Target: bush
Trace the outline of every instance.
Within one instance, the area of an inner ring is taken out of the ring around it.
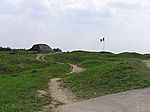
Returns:
[[[58,48],[54,48],[53,51],[56,52],[62,52],[62,50]]]

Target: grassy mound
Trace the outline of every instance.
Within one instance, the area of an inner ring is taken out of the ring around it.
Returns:
[[[86,68],[86,71],[79,73],[74,73],[64,78],[64,82],[69,82],[71,83],[67,83],[63,84],[63,85],[71,90],[76,94],[78,98],[84,98],[86,99],[104,95],[109,94],[115,93],[128,90],[146,87],[150,86],[150,69],[146,67],[146,65],[141,61],[143,60],[150,59],[150,58],[148,58],[150,55],[144,55],[136,53],[127,53],[115,54],[107,52],[101,52],[97,53],[93,52],[75,51],[75,52],[59,54],[49,57],[51,60],[55,60],[63,62],[73,63],[78,65],[79,66]]]
[[[51,97],[38,98],[36,95],[38,90],[46,90],[47,92],[48,84],[48,80],[53,77],[64,75],[69,70],[69,66],[66,64],[54,63],[46,61],[46,62],[37,61],[35,58],[35,54],[21,53],[14,54],[10,54],[7,52],[1,52],[0,55],[0,92],[0,112],[35,112],[40,111],[43,107],[44,105],[51,104]],[[20,67],[24,68],[20,70],[19,66]]]
[[[78,98],[82,98],[86,99],[104,95],[133,89],[142,88],[150,86],[150,70],[141,60],[150,60],[150,54],[143,55],[135,53],[129,53],[115,54],[107,52],[93,52],[77,51],[73,51],[75,52],[70,52],[50,55],[45,57],[45,61],[40,61],[36,60],[36,55],[31,53],[23,52],[18,52],[14,54],[7,52],[0,52],[0,112],[36,112],[40,110],[44,105],[51,104],[51,97],[38,98],[36,95],[38,90],[48,90],[48,79],[55,77],[63,77],[64,82],[63,86],[71,90],[75,93]],[[80,73],[75,73],[68,75],[64,75],[69,72],[69,67],[67,63],[71,63],[77,65],[86,69],[87,70]]]
[[[40,68],[48,67],[49,65],[49,63],[36,60],[36,56],[34,54],[30,54],[25,52],[20,52],[13,54],[8,53],[10,52],[0,52],[0,72],[1,76],[3,74],[7,74],[7,76],[10,72],[10,74],[12,73],[16,73],[30,70]]]
[[[109,94],[115,93],[128,90],[146,87],[150,86],[150,70],[143,65],[144,64],[139,61],[131,60],[124,60],[126,61],[108,62],[109,61],[102,63],[98,61],[99,65],[98,64],[93,67],[91,61],[88,63],[87,61],[85,65],[82,64],[87,70],[81,73],[75,73],[65,78],[64,80],[69,80],[70,83],[63,85],[66,87],[70,89],[75,93],[76,93],[77,97],[86,99],[104,95]]]

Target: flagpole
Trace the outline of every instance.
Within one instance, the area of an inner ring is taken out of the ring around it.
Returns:
[[[102,38],[100,38],[100,42],[101,44],[102,42],[102,44],[99,45],[101,45],[101,50],[105,49],[104,48],[103,45],[103,42]]]
[[[103,51],[105,51],[105,37],[103,37]]]
[[[102,50],[105,51],[105,42],[106,38],[104,37],[100,39],[100,41],[102,44]]]
[[[103,51],[105,51],[105,40],[103,40]]]
[[[105,49],[105,42],[103,42],[103,52]]]

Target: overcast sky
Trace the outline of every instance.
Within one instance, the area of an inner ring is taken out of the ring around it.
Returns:
[[[99,38],[105,36],[106,38],[106,50],[114,52],[133,51],[144,53],[150,53],[150,0],[0,0],[0,46],[8,46],[14,48],[29,48],[35,43],[46,43],[52,47],[59,47],[65,51],[72,50],[83,50],[98,51],[102,50],[102,45],[99,41]]]

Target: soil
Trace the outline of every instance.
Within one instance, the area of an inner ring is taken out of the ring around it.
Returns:
[[[54,79],[50,79],[48,85],[49,85],[49,89],[48,91],[50,92],[43,91],[45,90],[40,90],[38,91],[36,96],[39,97],[49,96],[48,95],[52,98],[52,103],[53,104],[49,105],[44,106],[43,110],[40,112],[57,112],[57,108],[61,105],[65,105],[75,103],[73,102],[77,102],[76,98],[75,97],[72,92],[66,89],[61,86],[61,80],[63,79],[59,78],[52,78]],[[76,65],[70,64],[71,71],[68,73],[66,74],[77,73],[81,72],[85,70],[84,68],[77,67]],[[44,56],[46,56],[42,54],[38,54],[36,58],[37,60],[42,61],[44,60]]]
[[[148,67],[150,68],[150,60],[147,60],[143,61],[147,66]]]

